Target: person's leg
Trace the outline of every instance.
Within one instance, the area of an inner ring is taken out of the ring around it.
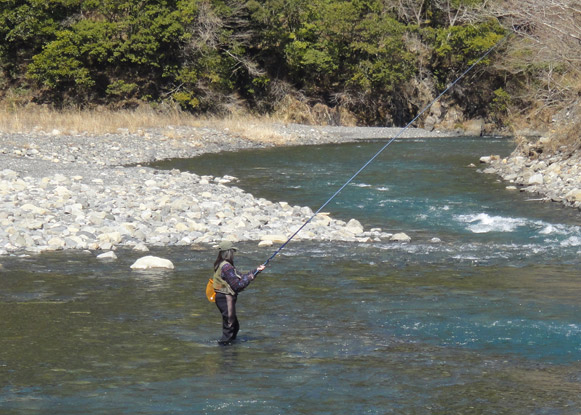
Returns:
[[[228,343],[234,340],[238,331],[239,327],[236,315],[235,305],[236,299],[235,297],[221,293],[216,293],[216,304],[222,315],[223,329],[223,334],[219,342],[222,344]]]
[[[227,296],[229,301],[228,306],[228,321],[230,325],[231,323],[232,329],[232,336],[231,341],[235,340],[239,331],[240,327],[236,312],[236,305],[237,297],[233,296]]]

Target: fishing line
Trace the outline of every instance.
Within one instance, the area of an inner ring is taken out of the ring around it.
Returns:
[[[444,90],[433,100],[426,106],[406,125],[379,150],[354,174],[324,203],[316,210],[313,215],[309,218],[262,264],[265,266],[302,230],[348,185],[366,168],[389,146],[398,138],[422,115],[435,103],[454,86],[479,63],[483,60],[509,36],[507,35],[495,44],[478,59],[459,76]]]

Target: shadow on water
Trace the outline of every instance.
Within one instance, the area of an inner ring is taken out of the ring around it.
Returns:
[[[578,218],[557,208],[551,217],[548,205],[528,204],[521,208],[523,194],[508,194],[497,182],[461,166],[443,173],[457,188],[438,188],[442,180],[433,179],[429,186],[415,183],[444,168],[414,161],[414,149],[400,147],[400,167],[388,175],[405,177],[407,185],[392,193],[406,195],[408,207],[399,201],[380,203],[398,183],[377,182],[386,176],[374,172],[349,189],[353,195],[335,204],[336,214],[382,224],[383,228],[414,229],[412,244],[377,241],[365,244],[294,241],[239,298],[240,340],[228,347],[217,346],[221,323],[217,308],[203,297],[215,251],[195,251],[183,247],[155,249],[150,253],[173,260],[176,269],[162,272],[134,272],[129,267],[140,254],[120,248],[117,261],[98,261],[91,253],[63,252],[24,257],[4,257],[0,280],[0,410],[2,414],[303,414],[553,414],[578,415],[581,407],[581,278],[579,274]],[[271,151],[239,154],[245,163],[226,158],[226,165],[245,165],[255,157],[277,166],[281,176],[299,174],[292,167],[303,162],[307,170],[323,150],[330,161],[336,153],[347,159],[356,158],[359,144],[350,147],[326,146],[296,153],[283,170],[284,158]],[[252,243],[241,243],[237,264],[242,270],[250,268],[273,253]],[[324,189],[310,189],[310,177],[301,176],[302,192],[318,199]],[[455,166],[465,165],[477,150],[469,146],[468,155],[457,154]],[[277,183],[280,192],[275,201],[289,197],[288,188]],[[246,187],[246,173],[235,173]],[[434,233],[442,239],[441,243],[429,242]],[[412,187],[424,189],[413,195]],[[275,192],[266,185],[262,192]]]

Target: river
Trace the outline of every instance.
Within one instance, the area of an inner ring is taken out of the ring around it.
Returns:
[[[406,244],[383,241],[352,243],[292,241],[239,299],[240,341],[229,348],[216,345],[221,321],[216,307],[205,299],[203,291],[216,252],[182,247],[152,249],[152,253],[173,260],[175,271],[135,272],[128,268],[140,254],[120,248],[117,261],[99,261],[91,253],[59,252],[23,257],[4,257],[0,281],[0,408],[2,414],[424,414],[580,414],[581,393],[581,219],[578,211],[539,201],[527,193],[510,191],[496,177],[478,172],[478,157],[490,154],[507,155],[515,144],[505,139],[452,138],[396,141],[324,209],[340,220],[358,219],[365,227],[407,233],[413,240]],[[259,197],[317,208],[382,145],[380,141],[348,144],[238,151],[160,163],[157,167],[189,169],[199,174],[238,176],[238,186]],[[254,242],[240,243],[236,266],[246,270],[265,260],[275,248],[258,248]]]

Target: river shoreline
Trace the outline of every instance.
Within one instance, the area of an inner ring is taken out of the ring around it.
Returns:
[[[236,178],[203,176],[181,171],[159,171],[142,165],[155,161],[171,158],[192,158],[205,153],[274,146],[319,144],[349,142],[364,139],[386,139],[399,135],[403,138],[441,137],[449,134],[410,128],[402,133],[400,128],[320,127],[281,124],[275,126],[278,132],[277,141],[248,139],[227,131],[204,127],[172,127],[94,136],[84,134],[64,135],[57,131],[48,132],[0,134],[0,255],[22,252],[35,253],[65,249],[108,251],[123,246],[147,252],[149,246],[194,245],[208,246],[226,238],[233,241],[257,241],[263,246],[281,243],[313,214],[310,208],[254,198],[235,186]],[[379,229],[365,230],[357,220],[341,221],[320,213],[296,239],[353,241],[362,243],[382,240],[409,242],[408,235],[386,233]]]
[[[556,202],[581,211],[581,156],[579,152],[571,154],[564,153],[550,154],[541,154],[534,157],[524,157],[521,151],[517,149],[508,157],[504,158],[494,155],[481,157],[480,162],[488,166],[482,172],[500,176],[507,184],[506,189],[511,190],[532,193],[544,202]]]
[[[274,124],[278,140],[246,138],[224,129],[201,127],[169,127],[95,136],[85,134],[65,135],[57,131],[32,133],[0,133],[0,255],[28,252],[36,253],[64,249],[108,251],[122,246],[144,251],[153,246],[189,245],[208,246],[224,239],[239,241],[256,241],[265,246],[281,243],[313,214],[311,208],[278,203],[253,197],[235,186],[236,178],[204,176],[178,171],[162,171],[142,166],[155,161],[173,158],[192,158],[205,153],[278,146],[326,144],[374,139],[447,137],[458,134],[418,129],[384,128],[362,127],[320,127],[290,124]],[[579,209],[581,202],[569,199],[579,197],[578,157],[550,162],[526,160],[515,153],[510,158],[483,157],[482,162],[489,164],[483,172],[498,174],[517,190],[544,193],[547,200],[556,200]],[[346,222],[321,214],[296,239],[365,242],[387,240],[409,243],[409,237],[403,233],[393,234],[377,229],[365,230],[356,219]]]

